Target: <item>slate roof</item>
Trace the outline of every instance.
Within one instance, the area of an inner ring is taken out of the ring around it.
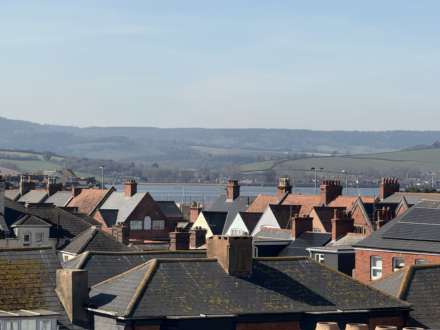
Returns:
[[[406,301],[412,305],[412,310],[410,313],[409,326],[413,326],[422,327],[428,329],[440,329],[440,284],[439,280],[440,276],[440,265],[413,265],[404,269],[394,273],[390,276],[376,282],[372,284],[375,288]]]
[[[57,192],[50,196],[45,200],[45,203],[48,203],[53,204],[58,207],[65,207],[70,201],[73,197],[72,192],[70,191],[57,191]]]
[[[240,278],[228,275],[215,259],[189,259],[175,260],[157,259],[141,265],[121,275],[92,287],[90,303],[95,308],[109,312],[114,312],[117,316],[129,318],[157,318],[165,316],[226,315],[246,315],[271,313],[275,314],[312,312],[321,313],[343,311],[370,310],[380,310],[393,308],[408,309],[408,305],[325,267],[307,258],[263,258],[254,260],[252,275],[248,278]]]
[[[91,215],[107,198],[114,190],[114,188],[108,189],[103,189],[89,188],[87,189],[82,189],[78,195],[71,199],[67,206],[73,208],[77,208],[79,212],[84,214]]]
[[[296,205],[269,205],[268,207],[270,208],[281,229],[285,229],[290,227],[292,218],[297,214],[299,213],[300,209],[300,207]]]
[[[224,230],[225,225],[227,216],[228,214],[224,212],[202,211],[204,217],[207,223],[213,234],[214,235],[221,235]]]
[[[11,200],[15,201],[20,197],[20,193],[19,189],[6,189],[5,192],[5,197]]]
[[[253,233],[252,232],[257,224],[262,215],[262,213],[248,212],[240,212],[239,214],[247,228],[249,233]]]
[[[103,251],[112,252],[133,251],[134,249],[129,247],[118,241],[110,235],[101,230],[94,226],[92,226],[81,233],[72,240],[63,250],[65,252],[75,254],[80,254],[86,251]]]
[[[26,207],[19,203],[5,199],[5,219],[9,228],[11,226],[25,215],[32,215],[44,220],[52,226],[50,229],[50,238],[60,238],[58,246],[60,248],[71,239],[81,233],[92,225],[101,225],[97,222],[89,217],[86,218],[77,216],[60,208],[45,205],[39,206]]]
[[[58,298],[55,292],[56,280],[56,270],[61,268],[56,252],[50,248],[40,248],[38,249],[28,249],[6,250],[0,249],[0,310],[10,311],[23,309],[30,310],[43,309],[55,312],[60,313],[61,317],[60,322],[62,325],[61,329],[83,329],[80,327],[72,326],[68,320],[63,307]]]
[[[318,207],[314,207],[313,209],[324,228],[325,228],[326,232],[331,232],[332,229],[331,220],[334,216],[335,209],[336,210],[341,210],[343,211],[347,209],[344,207],[336,207],[320,206]]]
[[[324,246],[331,241],[331,234],[327,233],[304,232],[306,233],[302,233],[297,239],[291,241],[289,245],[284,248],[279,254],[280,257],[307,256],[310,256],[306,248]]]
[[[398,217],[390,221],[379,230],[374,232],[365,239],[354,245],[354,247],[359,248],[385,249],[398,251],[421,252],[440,254],[440,201],[422,201],[408,210]]]
[[[45,226],[49,227],[52,225],[40,218],[32,215],[24,215],[23,217],[12,225],[12,227],[21,226]]]
[[[263,241],[292,241],[291,230],[287,229],[284,229],[269,227],[262,227],[260,231],[252,238],[254,238],[254,242]]]
[[[159,205],[160,209],[165,216],[170,219],[183,219],[183,217],[182,213],[175,202],[173,201],[157,201],[155,202]]]
[[[150,260],[159,258],[163,259],[170,258],[174,259],[183,258],[206,258],[206,251],[166,251],[120,252],[102,252],[88,251],[90,252],[85,252],[63,264],[63,268],[70,269],[83,269],[88,271],[89,285],[92,286],[119,274],[123,273]]]
[[[238,212],[242,212],[246,211],[254,199],[254,197],[246,196],[239,196],[235,199],[231,201],[227,200],[225,195],[220,195],[212,204],[205,209],[206,211],[215,212],[227,212],[227,217],[223,226],[223,231],[219,233],[219,235],[227,233],[228,229],[232,224]]]
[[[423,200],[435,200],[440,201],[440,193],[427,193],[407,192],[397,192],[388,197],[384,199],[381,203],[390,203],[399,204],[404,196],[408,204],[413,205]]]
[[[47,190],[43,189],[33,189],[35,190],[31,190],[22,196],[18,199],[18,202],[23,203],[40,203],[44,201],[48,196]]]
[[[116,223],[121,223],[125,222],[128,218],[144,199],[149,199],[152,205],[156,205],[150,211],[150,216],[154,219],[164,219],[165,215],[161,211],[160,206],[156,203],[148,192],[137,193],[132,196],[126,196],[124,192],[113,192],[103,204],[100,208],[100,212],[107,224],[109,226],[113,225],[112,221],[114,220],[116,211]]]

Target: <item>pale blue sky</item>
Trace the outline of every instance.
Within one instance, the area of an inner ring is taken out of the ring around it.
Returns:
[[[85,126],[243,127],[330,129],[440,129],[440,45],[440,1],[387,0],[373,1],[273,1],[261,0],[239,1],[178,0],[100,1],[34,1],[0,0],[0,116],[41,122]]]

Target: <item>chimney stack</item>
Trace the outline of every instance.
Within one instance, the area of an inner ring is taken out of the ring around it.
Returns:
[[[209,258],[216,258],[218,262],[224,270],[227,273],[232,276],[243,277],[248,277],[252,274],[253,256],[252,237],[244,237],[213,236],[208,239],[207,256]]]
[[[88,273],[86,270],[66,269],[59,269],[56,273],[56,292],[63,306],[70,321],[74,324],[80,325],[83,324],[87,324],[88,320],[88,314],[86,307],[89,301]]]
[[[112,236],[118,241],[126,245],[130,244],[129,243],[129,230],[128,226],[124,223],[120,223],[113,226],[112,226],[111,230],[112,232]]]
[[[56,178],[50,177],[48,177],[47,180],[47,191],[49,196],[51,196],[61,189],[61,184],[57,184],[56,182]]]
[[[226,197],[227,201],[232,201],[239,197],[240,193],[240,186],[238,182],[238,180],[230,180],[232,179],[228,180],[226,188]]]
[[[172,251],[185,250],[189,250],[190,246],[190,233],[182,230],[178,228],[177,227],[175,232],[170,232],[169,234],[170,240],[170,244],[169,249]]]
[[[380,200],[383,200],[392,195],[395,193],[400,191],[400,184],[398,179],[396,178],[382,178],[379,185],[379,196]]]
[[[339,180],[323,180],[320,186],[321,204],[326,206],[342,194],[343,188]]]
[[[137,193],[137,182],[134,180],[129,180],[124,183],[124,193],[126,197],[131,197]]]
[[[292,224],[291,229],[292,237],[296,239],[297,238],[302,234],[305,232],[314,230],[313,229],[313,218],[312,218],[308,216],[301,216],[297,215],[292,218]]]
[[[331,221],[332,229],[332,241],[335,241],[349,233],[353,232],[354,225],[354,221],[351,216],[351,214],[344,211],[340,209],[335,209],[334,212],[334,216]]]
[[[197,219],[202,210],[202,208],[200,204],[198,202],[194,201],[191,205],[190,210],[190,217],[189,221],[192,223],[194,223]]]
[[[190,231],[190,249],[197,249],[202,246],[206,244],[206,233],[207,233],[206,229],[204,229],[200,227],[197,227]]]
[[[75,197],[79,195],[81,193],[82,189],[83,188],[76,187],[72,187],[72,196]]]
[[[380,228],[393,218],[392,213],[390,207],[384,207],[381,209],[377,210],[377,215],[376,230],[380,229]]]
[[[282,197],[286,194],[291,194],[292,192],[292,185],[291,185],[289,177],[280,177],[277,189],[277,197]]]
[[[20,175],[19,190],[20,196],[22,196],[29,192],[30,190],[34,189],[34,184],[31,180],[31,177],[29,176],[22,175],[21,177]]]

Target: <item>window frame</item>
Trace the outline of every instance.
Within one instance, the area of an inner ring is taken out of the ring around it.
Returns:
[[[130,230],[143,230],[143,221],[141,220],[131,220],[130,223]],[[134,224],[137,224],[135,227]]]
[[[152,223],[152,230],[165,230],[165,220],[153,220]],[[158,229],[157,225],[158,223],[162,225],[161,226],[160,225]]]
[[[371,280],[378,280],[382,278],[383,274],[383,258],[380,256],[371,256],[370,259],[370,276]],[[373,264],[373,260],[380,261],[380,267],[376,265],[374,266]],[[373,276],[375,270],[376,271],[380,272],[380,275]]]
[[[315,253],[314,258],[315,261],[321,264],[324,264],[325,262],[325,255],[322,253]]]
[[[399,271],[400,270],[405,267],[405,258],[403,257],[392,257],[392,268],[393,272]],[[403,267],[401,262],[398,265],[398,261],[404,261],[403,262]]]

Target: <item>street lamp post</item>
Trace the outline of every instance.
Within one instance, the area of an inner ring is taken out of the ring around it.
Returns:
[[[104,190],[104,166],[100,166],[99,168],[101,169],[101,189]]]
[[[345,184],[346,190],[345,194],[348,194],[348,172],[344,169],[340,171],[344,174],[345,174]]]
[[[315,194],[317,194],[317,172],[320,171],[324,170],[325,169],[321,167],[321,168],[312,167],[311,170],[314,171],[314,176],[315,176],[314,180],[315,186]]]

